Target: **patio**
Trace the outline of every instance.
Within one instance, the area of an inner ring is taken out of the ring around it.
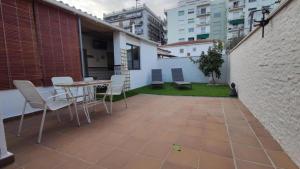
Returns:
[[[123,169],[239,169],[270,169],[274,168],[289,169],[297,168],[271,136],[246,108],[237,99],[223,98],[145,95],[143,94],[128,98],[128,106],[126,110],[122,101],[115,102],[113,116],[108,116],[101,104],[91,116],[92,123],[88,125],[81,112],[82,127],[76,127],[76,123],[68,121],[68,112],[62,114],[62,123],[58,124],[55,113],[49,113],[45,124],[44,137],[41,144],[36,144],[36,136],[40,122],[41,115],[36,115],[25,118],[23,131],[21,137],[15,137],[18,120],[13,120],[5,123],[8,147],[15,155],[16,159],[15,163],[5,168],[8,169]],[[172,148],[173,143],[181,145],[181,151],[177,151]]]

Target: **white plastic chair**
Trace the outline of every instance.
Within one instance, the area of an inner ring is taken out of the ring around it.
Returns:
[[[30,81],[24,80],[14,80],[13,82],[16,87],[21,93],[24,96],[25,100],[24,106],[20,122],[18,129],[18,136],[20,136],[22,128],[24,117],[25,110],[28,103],[32,108],[42,109],[43,111],[40,128],[39,131],[38,138],[37,142],[40,143],[42,138],[42,134],[47,110],[55,111],[61,109],[68,106],[70,114],[72,114],[70,104],[71,104],[69,101],[65,100],[58,100],[60,99],[55,100],[52,98],[56,98],[66,94],[67,93],[63,93],[51,96],[47,98],[42,97],[35,87]],[[58,120],[60,121],[60,118],[58,113],[56,111]]]
[[[66,76],[64,77],[52,77],[51,80],[54,88],[55,94],[66,93],[65,89],[64,88],[55,86],[55,85],[60,84],[72,84],[74,81],[72,77]],[[69,91],[72,92],[68,94],[71,94],[75,99],[76,97],[76,101],[78,101],[78,98],[84,97],[82,95],[82,88],[73,88]],[[65,99],[68,97],[66,96],[64,97],[62,98]]]
[[[96,93],[99,95],[104,95],[103,101],[104,99],[104,102],[107,95],[110,97],[110,113],[112,113],[112,104],[113,96],[116,95],[121,95],[123,91],[124,102],[127,108],[126,94],[125,91],[125,82],[126,78],[125,75],[113,75],[111,78],[111,83],[107,88],[107,89],[106,93]]]
[[[64,93],[66,94],[59,98],[61,99],[67,99],[73,98],[73,100],[72,100],[74,105],[76,118],[79,126],[80,126],[80,124],[77,107],[77,102],[81,101],[85,101],[85,97],[83,94],[83,87],[72,88],[68,88],[68,90],[64,89],[66,88],[56,86],[56,85],[61,84],[72,84],[74,81],[72,77],[64,76],[66,77],[52,77],[51,79],[55,92],[55,94],[59,94]],[[83,103],[84,114],[85,113],[88,123],[90,123],[90,119],[87,110]],[[71,116],[71,119],[73,119],[73,116]]]

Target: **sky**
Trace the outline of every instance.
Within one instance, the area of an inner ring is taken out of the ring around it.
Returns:
[[[94,15],[100,18],[103,18],[103,13],[108,13],[126,8],[135,6],[136,2],[135,0],[60,0],[63,1],[63,2],[80,9],[84,11]],[[178,0],[140,0],[141,4],[145,3],[150,9],[154,11],[154,13],[158,15],[159,16],[164,17],[164,9],[168,9],[176,6]]]

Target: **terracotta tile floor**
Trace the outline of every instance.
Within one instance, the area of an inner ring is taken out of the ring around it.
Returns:
[[[81,114],[82,127],[76,127],[75,121],[69,121],[66,109],[61,111],[63,122],[58,124],[54,113],[49,113],[47,117],[43,140],[41,144],[35,144],[41,115],[26,117],[21,138],[15,136],[18,121],[14,120],[5,123],[8,147],[15,155],[16,159],[15,163],[5,168],[8,169],[126,169],[273,169],[296,169],[297,167],[282,150],[278,144],[255,118],[237,99],[223,98],[189,97],[158,96],[152,95],[138,95],[128,99],[128,108],[126,109],[122,101],[114,104],[114,111],[112,116],[106,115],[102,104],[95,108],[96,112],[92,112],[92,123],[88,125]],[[173,150],[172,144],[181,144],[181,151]]]

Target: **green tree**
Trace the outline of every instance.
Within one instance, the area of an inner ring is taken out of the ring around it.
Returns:
[[[196,64],[198,63],[199,65],[199,69],[203,72],[205,76],[209,77],[210,75],[212,78],[212,83],[215,84],[215,77],[219,79],[221,77],[221,73],[220,69],[224,61],[222,57],[223,46],[222,42],[218,41],[219,42],[214,42],[213,47],[209,47],[209,48],[206,55],[203,51],[199,59],[195,60],[194,61],[191,57],[192,62]]]

